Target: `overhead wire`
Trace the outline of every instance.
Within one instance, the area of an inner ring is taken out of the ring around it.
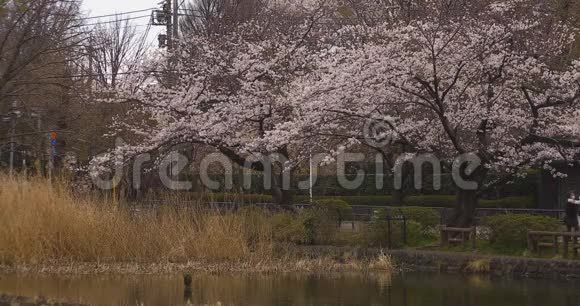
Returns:
[[[134,20],[139,19],[145,18],[149,18],[152,16],[150,15],[141,15],[143,16],[138,16],[120,19],[116,19],[108,21],[92,23],[90,24],[85,24],[79,25],[79,27],[106,24],[114,23],[122,21]]]
[[[117,16],[126,15],[148,11],[154,10],[157,8],[148,8],[146,9],[138,10],[123,12],[116,13],[110,14],[105,15],[93,16],[78,18],[75,20],[82,20],[97,19],[107,17],[113,17]]]
[[[147,71],[132,71],[112,73],[94,74],[76,74],[56,76],[50,76],[39,78],[34,79],[34,81],[44,80],[59,79],[85,78],[92,77],[97,77],[105,75],[107,76],[118,75],[128,75],[141,74],[164,73],[171,72],[172,70],[149,70]],[[177,70],[173,70],[175,72],[177,72]]]

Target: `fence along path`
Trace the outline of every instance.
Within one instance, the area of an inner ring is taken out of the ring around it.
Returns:
[[[565,213],[563,209],[548,210],[550,209],[522,209],[500,208],[476,208],[476,218],[478,221],[485,217],[490,216],[506,214],[529,214],[547,216],[559,219],[562,219]],[[235,211],[242,207],[251,205],[263,208],[272,211],[278,211],[282,209],[275,203],[251,203],[253,204],[234,202],[206,202],[203,205],[210,209],[214,209],[222,211]],[[380,206],[358,205],[352,205],[354,221],[369,221],[375,212],[380,209],[389,208],[396,210],[397,206]],[[424,207],[436,210],[441,215],[440,223],[444,225],[453,213],[453,208],[437,207]],[[163,204],[164,200],[149,200],[141,202],[137,205],[131,205],[132,208],[154,208]],[[293,206],[298,209],[311,209],[313,205],[304,203],[302,204],[294,204]],[[198,201],[181,201],[184,205],[198,203]]]

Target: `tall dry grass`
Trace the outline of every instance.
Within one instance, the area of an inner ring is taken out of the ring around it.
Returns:
[[[254,212],[220,215],[193,208],[168,208],[155,210],[135,211],[116,208],[108,201],[74,197],[66,184],[49,182],[40,178],[32,179],[0,177],[0,264],[34,264],[49,261],[100,262],[180,262],[191,260],[259,259],[271,258],[273,251],[272,228],[260,213]]]

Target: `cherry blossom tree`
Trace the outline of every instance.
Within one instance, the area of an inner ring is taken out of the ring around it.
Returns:
[[[287,130],[286,138],[321,135],[343,135],[349,144],[361,143],[364,122],[371,120],[382,123],[386,128],[380,137],[388,137],[414,155],[432,154],[457,171],[459,178],[477,183],[457,187],[457,206],[451,224],[461,226],[473,224],[478,195],[484,187],[492,183],[488,179],[490,173],[502,173],[508,177],[537,164],[548,169],[553,160],[573,160],[579,145],[580,61],[562,63],[574,37],[575,29],[569,25],[555,20],[545,6],[515,1],[489,1],[476,8],[466,7],[463,15],[459,10],[449,14],[442,10],[422,19],[396,25],[388,24],[371,27],[348,27],[337,35],[348,36],[353,43],[344,45],[329,44],[315,71],[295,86],[304,90],[296,103],[300,108],[302,129]],[[467,164],[457,162],[466,159],[478,162],[478,167],[470,170]]]
[[[172,54],[159,53],[153,61],[139,68],[143,73],[131,74],[109,93],[108,103],[126,103],[132,105],[131,110],[126,116],[118,119],[116,126],[119,133],[130,131],[133,135],[126,144],[117,148],[110,156],[119,155],[129,158],[141,153],[162,150],[181,144],[202,144],[212,146],[236,163],[256,171],[263,171],[274,163],[272,174],[272,193],[277,203],[285,205],[291,204],[291,193],[288,187],[282,184],[282,178],[300,162],[290,157],[295,151],[297,157],[304,148],[277,136],[278,126],[293,119],[293,107],[288,101],[290,85],[294,79],[304,74],[308,69],[314,33],[320,10],[304,11],[296,9],[291,11],[277,11],[281,16],[264,21],[256,20],[242,24],[234,31],[205,36],[188,35],[182,39],[176,52]],[[273,155],[275,160],[263,159]],[[253,161],[248,162],[250,156],[256,157]]]

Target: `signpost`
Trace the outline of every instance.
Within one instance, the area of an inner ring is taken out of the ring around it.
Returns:
[[[57,136],[58,136],[56,131],[52,131],[50,134],[50,146],[49,163],[48,167],[49,167],[48,171],[49,177],[49,181],[52,177],[52,172],[54,168],[54,158],[56,157],[57,153],[56,144],[57,146]]]

